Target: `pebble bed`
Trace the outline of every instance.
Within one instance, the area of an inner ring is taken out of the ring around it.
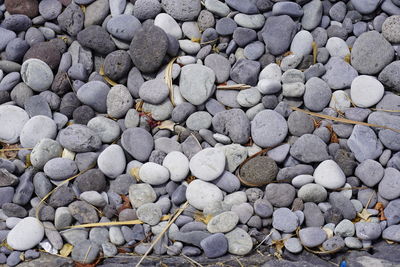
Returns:
[[[54,254],[66,253],[76,262],[85,264],[126,252],[144,255],[149,249],[155,255],[221,257],[227,253],[238,256],[247,255],[259,246],[280,246],[285,253],[300,254],[304,249],[326,253],[369,248],[382,239],[400,243],[400,59],[400,0],[298,0],[294,1],[254,0],[0,0],[0,211],[0,263],[15,267],[22,259],[29,260],[39,257],[39,249]],[[140,220],[140,224],[112,225],[105,227],[70,228],[82,224],[131,221]],[[168,220],[180,212],[166,231]]]

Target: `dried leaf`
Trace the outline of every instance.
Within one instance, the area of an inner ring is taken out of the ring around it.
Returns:
[[[28,167],[32,166],[32,164],[30,158],[31,154],[30,153],[26,155],[25,162],[25,168],[30,168]]]
[[[111,85],[111,86],[115,86],[119,84],[118,83],[112,80],[108,77],[104,75],[103,77],[105,81]]]
[[[372,214],[367,211],[368,210],[364,208],[361,212],[362,213],[357,213],[357,216],[363,221],[369,222],[371,220],[368,218],[372,216]]]
[[[313,64],[316,64],[317,63],[318,47],[315,41],[312,42],[313,59]]]
[[[171,131],[175,131],[174,130],[176,123],[170,120],[164,120],[166,121],[162,121],[158,127],[160,129],[166,129]]]
[[[123,200],[123,204],[121,206],[118,210],[118,214],[119,213],[125,209],[130,209],[132,208],[129,198],[125,195],[120,195],[122,200]]]
[[[175,106],[174,97],[174,91],[172,79],[173,80],[172,74],[173,66],[173,65],[177,57],[174,57],[168,64],[165,70],[164,77],[165,83],[166,83],[169,90],[169,92],[170,100],[173,106]]]
[[[382,221],[387,220],[387,219],[384,214],[384,207],[383,203],[379,202],[377,202],[374,208],[375,209],[379,211],[379,217],[380,221]]]
[[[389,240],[385,239],[385,241],[389,244],[394,244],[396,242]]]
[[[72,251],[73,249],[73,245],[68,243],[64,244],[64,245],[60,251],[60,255],[63,257],[68,257]]]
[[[132,168],[129,170],[129,174],[134,177],[137,181],[138,183],[140,180],[139,172],[140,168],[141,167],[134,167],[136,168]]]
[[[351,54],[347,54],[344,58],[344,61],[348,63],[349,64],[351,64]]]
[[[143,224],[144,222],[140,220],[130,220],[128,221],[119,221],[111,222],[95,223],[83,224],[70,226],[63,228],[65,229],[84,228],[103,227],[113,226],[130,225]],[[171,215],[163,215],[160,220],[163,221],[168,221],[171,217]]]
[[[283,250],[282,250],[284,246],[284,240],[282,239],[278,240],[273,240],[272,242],[272,246],[274,246],[276,251],[274,252],[274,256],[279,259],[282,259]]]
[[[142,107],[144,103],[144,101],[142,100],[138,101],[140,102],[136,102],[135,106],[135,110],[139,112],[142,112]]]
[[[201,39],[199,38],[191,38],[192,43],[193,42],[200,43]]]
[[[203,213],[199,211],[196,211],[194,214],[194,219],[197,221],[205,223],[203,224],[208,224],[210,220],[211,220],[213,216],[210,214],[206,215]]]

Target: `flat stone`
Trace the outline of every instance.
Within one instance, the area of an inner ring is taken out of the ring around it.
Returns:
[[[86,126],[76,124],[72,124],[74,125],[69,126],[61,131],[60,130],[59,137],[59,141],[61,145],[71,151],[76,152],[86,152],[95,151],[99,149],[101,145],[101,141],[97,134]]]
[[[7,241],[8,245],[14,249],[23,251],[34,247],[43,239],[44,235],[44,228],[40,222],[36,219],[32,217],[28,217],[23,219],[8,233],[7,237]]]
[[[200,180],[195,180],[188,185],[186,192],[186,199],[188,200],[189,204],[198,209],[203,210],[210,202],[219,201],[223,199],[222,192],[217,186],[211,183]]]
[[[263,147],[272,147],[277,145],[285,139],[288,132],[288,127],[286,121],[280,114],[275,111],[269,110],[265,110],[258,113],[254,118],[251,123],[251,135],[253,140],[258,146]]]
[[[327,235],[325,231],[318,227],[306,227],[308,228],[304,228],[299,231],[299,237],[301,242],[304,246],[311,247],[315,247],[320,245],[327,239]]]
[[[343,186],[346,180],[346,176],[337,164],[337,163],[332,160],[326,160],[322,162],[321,162],[315,170],[313,175],[315,180],[315,183],[319,184],[328,189],[335,189],[339,188]]]
[[[382,179],[379,183],[378,191],[381,196],[385,199],[389,200],[393,200],[399,197],[400,195],[399,191],[400,181],[400,173],[397,169],[393,168],[386,168]]]
[[[130,154],[135,158],[140,161],[146,161],[149,157],[152,150],[154,146],[154,142],[153,138],[150,133],[145,130],[141,128],[136,127],[134,128],[130,128],[125,131],[122,135],[121,139],[122,147]]]
[[[356,78],[352,81],[350,93],[352,101],[359,107],[370,107],[376,105],[380,101],[384,94],[384,86],[374,77],[365,75],[361,75]]]
[[[205,181],[211,181],[217,179],[221,175],[225,168],[225,164],[226,160],[223,152],[217,149],[213,148],[206,148],[193,156],[190,161],[189,166],[192,173],[196,177]]]
[[[129,190],[129,199],[133,207],[137,208],[144,204],[149,203],[154,203],[157,198],[156,194],[154,190],[150,185],[143,183],[141,184],[134,184],[130,185]]]
[[[107,176],[111,178],[115,178],[121,174],[125,171],[126,163],[125,155],[124,154],[123,150],[119,145],[113,144],[112,144],[100,153],[99,158],[98,156],[97,162],[99,169]]]
[[[253,247],[253,243],[249,234],[245,231],[240,228],[236,228],[230,232],[225,235],[228,241],[228,249],[229,253],[236,255],[245,255],[249,253]]]
[[[283,232],[287,233],[291,233],[295,231],[299,224],[298,217],[292,211],[287,208],[277,208],[273,213],[273,215],[272,226],[276,229]]]
[[[19,139],[19,137],[24,126],[29,119],[29,117],[26,111],[16,106],[10,105],[2,105],[0,108],[0,124],[4,126],[0,130],[0,141],[10,144],[16,143]]]
[[[383,149],[382,145],[376,136],[376,135],[372,129],[366,126],[360,125],[356,125],[353,129],[352,133],[347,143],[350,149],[354,154],[357,160],[361,162],[367,159],[376,159],[381,154]]]

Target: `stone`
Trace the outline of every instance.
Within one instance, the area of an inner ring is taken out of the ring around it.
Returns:
[[[361,75],[356,78],[352,81],[350,93],[352,101],[359,107],[369,107],[373,106],[379,102],[383,96],[384,92],[384,86],[374,77],[365,75]]]
[[[319,203],[325,201],[328,195],[326,189],[322,186],[318,184],[309,183],[304,185],[298,190],[297,195],[297,196],[305,202],[310,202]]]
[[[71,258],[75,261],[76,261],[82,264],[89,264],[93,262],[97,257],[100,251],[100,246],[88,240],[80,240],[74,247],[71,254]]]
[[[382,230],[379,223],[369,222],[358,222],[356,223],[355,224],[356,234],[359,239],[364,240],[373,240],[378,239],[381,235]]]
[[[240,14],[235,15],[234,19],[237,24],[242,27],[253,29],[259,29],[263,27],[265,21],[265,17],[260,14],[256,14],[252,15],[243,14],[239,13]]]
[[[219,112],[213,117],[212,122],[213,129],[217,132],[228,136],[232,141],[236,143],[243,144],[247,143],[250,135],[250,122],[247,116],[242,110],[238,109],[232,109],[220,112]]]
[[[115,141],[120,135],[120,128],[118,123],[117,122],[102,116],[98,116],[93,118],[87,123],[87,127],[96,133],[99,137],[103,143],[111,143]]]
[[[337,163],[332,160],[326,160],[322,162],[321,162],[315,170],[313,175],[315,180],[315,184],[319,184],[328,189],[336,189],[341,187],[345,184],[346,178],[345,174],[343,172],[337,164]]]
[[[297,238],[289,238],[284,241],[284,245],[285,249],[292,253],[296,254],[301,252],[303,248],[301,244],[299,239]]]
[[[296,194],[295,189],[292,185],[283,183],[281,184],[277,184],[271,183],[271,184],[266,185],[264,198],[268,200],[274,207],[289,207],[292,203],[294,199]]]
[[[18,142],[21,132],[24,126],[29,119],[29,117],[26,111],[16,106],[10,105],[2,105],[0,108],[0,124],[4,127],[1,127],[0,132],[0,141],[5,143],[12,144]]]
[[[154,190],[150,185],[143,183],[141,184],[133,184],[129,186],[129,198],[131,203],[133,207],[137,208],[144,204],[149,203],[154,203],[157,198],[156,194]]]
[[[124,172],[126,165],[126,161],[124,153],[122,149],[119,145],[113,144],[112,144],[100,153],[99,158],[98,156],[97,162],[99,169],[107,176],[111,178],[115,178]]]
[[[43,239],[44,235],[44,228],[41,223],[35,218],[31,217],[27,217],[18,222],[16,226],[8,233],[7,238],[7,243],[10,247],[14,249],[23,251],[35,247]]]
[[[279,16],[272,16],[267,19],[261,34],[263,38],[267,48],[270,53],[274,55],[278,55],[282,54],[287,51],[291,43],[293,38],[297,31],[297,27],[295,23],[292,18],[287,15],[283,15]]]
[[[298,218],[295,213],[294,213],[290,210],[287,208],[277,208],[273,213],[272,222],[272,226],[277,230],[281,231],[285,233],[291,233],[295,231],[299,224]]]
[[[162,213],[161,209],[157,204],[153,203],[146,203],[142,205],[136,210],[136,213],[139,219],[146,223],[150,225],[155,225],[159,223],[162,215]]]
[[[299,231],[299,237],[302,244],[307,247],[316,247],[322,244],[327,238],[327,236],[326,232],[319,227],[306,227],[308,228],[304,228]]]
[[[80,32],[83,27],[85,15],[84,14],[80,7],[76,4],[71,2],[57,18],[57,21],[61,29],[66,32],[71,36],[75,36]]]
[[[110,36],[105,29],[97,25],[91,25],[78,33],[77,38],[78,42],[83,46],[103,55],[107,55],[116,49],[116,47]]]
[[[215,216],[208,222],[207,226],[207,230],[211,233],[225,233],[229,232],[235,228],[239,221],[239,217],[235,212],[231,211],[227,211],[219,214]]]
[[[362,74],[373,75],[379,72],[392,61],[394,54],[394,50],[388,41],[384,39],[382,35],[375,31],[372,31],[363,33],[359,36],[353,46],[351,54],[351,64],[358,72]]]
[[[382,145],[378,139],[376,135],[372,129],[366,126],[360,125],[356,125],[353,129],[351,136],[348,140],[347,144],[352,152],[353,152],[355,156],[358,161],[362,162],[367,159],[374,159],[378,158],[381,154],[383,149]]]
[[[253,247],[253,243],[249,234],[245,231],[240,228],[235,228],[235,229],[225,235],[228,241],[228,249],[229,253],[242,256],[248,254],[251,250]]]
[[[78,169],[76,163],[73,161],[67,158],[53,158],[46,163],[43,168],[46,175],[50,178],[57,181],[66,179],[73,176],[78,173]]]
[[[54,139],[57,133],[57,127],[55,122],[51,119],[46,116],[38,115],[40,116],[35,116],[28,120],[22,129],[20,137],[20,141],[22,146],[27,148],[34,147],[41,139],[45,138]]]
[[[217,84],[218,83],[223,83],[227,81],[229,77],[231,66],[230,62],[224,57],[218,54],[211,54],[206,57],[204,61],[204,65],[210,68],[214,71]]]
[[[18,0],[18,1],[9,0],[5,0],[4,2],[6,10],[11,14],[23,14],[31,18],[33,18],[37,16],[39,11],[38,6],[38,1],[35,0],[31,1]]]
[[[72,216],[78,221],[82,224],[91,223],[97,223],[99,219],[98,218],[97,212],[94,208],[94,207],[87,203],[83,201],[76,201],[70,204],[69,204],[68,208]]]
[[[122,147],[130,154],[136,159],[140,161],[146,161],[149,157],[152,150],[154,146],[154,142],[153,138],[150,133],[141,128],[135,127],[134,128],[130,128],[125,131],[122,135],[121,140]]]
[[[161,12],[161,5],[159,1],[155,0],[140,0],[135,2],[133,13],[134,16],[141,20],[151,19]]]
[[[49,66],[44,62],[38,59],[31,58],[27,60],[22,64],[21,69],[21,78],[29,87],[35,91],[41,92],[47,90],[51,86],[54,77],[52,72]]]
[[[343,237],[350,237],[354,236],[355,232],[355,227],[353,223],[349,220],[348,219],[344,219],[338,224],[336,226],[334,230],[335,235],[337,235]]]
[[[384,171],[385,171],[381,164],[380,164],[376,161],[370,159],[366,159],[366,160],[362,162],[357,166],[355,170],[355,174],[363,183],[369,187],[373,187],[381,181],[384,175]]]
[[[179,85],[179,89],[183,97],[193,105],[199,105],[204,103],[211,95],[214,91],[215,75],[211,68],[197,64],[190,64],[182,67],[180,77]]]
[[[168,96],[169,94],[169,90],[165,82],[161,80],[157,79],[153,80],[150,80],[145,82],[140,86],[139,91],[139,95],[142,100],[152,104],[159,104],[163,102]]]
[[[351,3],[356,10],[362,14],[369,14],[373,12],[378,7],[381,2],[376,0],[358,1],[360,0],[351,0]]]
[[[399,242],[400,238],[399,233],[400,228],[399,230],[400,225],[392,225],[382,231],[382,238],[387,240],[396,241],[394,242]]]
[[[326,144],[318,136],[311,134],[304,134],[294,142],[290,149],[290,154],[296,159],[306,163],[316,162],[320,162],[329,159],[330,157],[328,153]]]
[[[217,233],[205,238],[200,242],[201,247],[208,258],[217,258],[223,256],[228,250],[228,241],[224,234],[220,233]]]
[[[207,112],[203,111],[199,111],[192,114],[187,118],[186,122],[186,126],[191,130],[198,131],[202,129],[208,129],[211,125],[212,116]]]
[[[133,105],[133,99],[129,91],[125,86],[121,85],[117,85],[113,87],[112,87],[110,91],[108,92],[107,97],[106,103],[107,107],[107,114],[114,118],[120,118],[125,116],[127,112]]]
[[[342,58],[336,57],[331,57],[325,66],[326,72],[321,78],[328,84],[330,88],[335,89],[341,89],[350,87],[352,82],[358,75],[357,70],[352,66],[346,62]]]
[[[344,248],[345,247],[345,243],[343,239],[339,236],[335,236],[328,239],[324,242],[323,242],[322,246],[325,250],[330,251],[338,251]]]
[[[110,12],[109,5],[109,1],[107,0],[97,0],[90,4],[90,5],[86,6],[85,18],[84,23],[84,27],[87,27],[91,25],[97,25],[102,23],[109,13]]]
[[[217,186],[211,183],[200,180],[195,180],[189,184],[186,191],[186,198],[191,206],[195,207],[196,209],[203,210],[210,202],[219,201],[223,199],[222,192]]]
[[[247,84],[252,86],[256,86],[258,81],[257,78],[260,72],[260,63],[256,61],[245,59],[239,59],[233,66],[231,69],[230,74],[230,78],[235,82],[241,84]]]
[[[141,71],[147,73],[151,72],[155,72],[160,67],[167,52],[168,46],[168,38],[165,32],[160,28],[156,26],[150,26],[145,28],[143,27],[136,31],[134,36],[130,45],[129,51],[133,62],[136,67]]]
[[[224,153],[220,150],[213,148],[207,148],[194,155],[191,159],[189,163],[190,170],[193,175],[200,179],[204,181],[210,181],[214,180],[220,176],[223,172],[225,168],[225,164],[226,160]]]
[[[253,140],[258,146],[263,147],[272,147],[277,145],[285,139],[288,132],[288,127],[286,121],[280,114],[275,111],[269,110],[265,110],[258,113],[254,118],[251,123],[251,136]]]
[[[107,96],[110,92],[110,88],[104,83],[100,81],[90,81],[79,88],[77,95],[78,99],[83,103],[91,107],[95,110],[99,112],[104,113],[107,111]]]
[[[390,168],[385,169],[384,175],[382,179],[379,183],[378,189],[379,195],[388,200],[393,200],[399,197],[400,195],[399,191],[400,181],[400,173],[397,169],[388,167]]]
[[[293,39],[290,47],[290,51],[297,55],[301,56],[305,56],[311,53],[312,49],[313,35],[312,37],[311,33],[305,30],[301,30],[303,31],[300,31],[295,35]]]
[[[177,1],[172,1],[162,0],[161,3],[162,7],[165,11],[167,13],[173,17],[174,19],[182,21],[191,21],[196,19],[199,14],[201,10],[201,5],[200,0],[190,1],[191,0]]]
[[[78,176],[74,182],[81,192],[90,191],[104,192],[106,185],[106,180],[104,174],[98,169],[91,169]]]
[[[104,60],[104,72],[106,76],[115,81],[117,81],[121,79],[122,78],[126,77],[131,68],[132,63],[131,60],[129,53],[123,50],[116,50],[107,55]],[[118,86],[113,86],[116,87]]]
[[[264,156],[258,156],[260,157],[255,157],[247,161],[240,169],[239,176],[240,174],[240,180],[247,185],[252,186],[261,186],[270,183],[275,180],[279,169],[278,169],[277,165],[271,158]]]
[[[396,91],[400,91],[399,81],[397,77],[397,73],[400,72],[400,61],[395,61],[385,66],[385,67],[380,73],[378,77],[378,78],[380,82]]]
[[[342,194],[343,193],[337,192],[331,192],[329,196],[329,203],[334,207],[335,207],[340,210],[341,214],[342,214],[344,219],[346,219],[353,220],[356,216],[356,211],[354,206],[351,201]]]
[[[320,227],[324,225],[325,221],[324,215],[322,213],[319,207],[315,203],[311,202],[305,202],[303,212],[304,216],[305,224],[308,227]]]
[[[76,152],[87,152],[94,151],[99,149],[101,145],[101,141],[97,134],[93,131],[87,127],[82,125],[75,124],[70,126],[60,131],[59,136],[59,141],[61,145],[71,151]]]
[[[151,162],[147,162],[140,167],[139,172],[139,176],[142,181],[147,183],[151,185],[158,185],[163,184],[169,180],[169,172],[167,168],[161,165]]]
[[[326,49],[328,50],[331,57],[339,57],[344,59],[344,58],[350,54],[350,51],[346,43],[343,39],[336,37],[333,37],[329,38],[326,45]]]
[[[122,15],[113,16],[107,23],[107,31],[113,36],[124,41],[131,41],[137,31],[141,26],[141,24],[137,17],[133,16],[129,14],[120,14]]]

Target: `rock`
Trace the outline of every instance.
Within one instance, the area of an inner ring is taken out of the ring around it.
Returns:
[[[337,164],[337,163],[332,160],[326,160],[322,162],[321,162],[315,170],[313,175],[315,180],[315,183],[319,184],[328,189],[335,189],[339,188],[343,186],[346,180],[346,177],[343,172]]]
[[[8,233],[7,238],[7,243],[12,249],[24,251],[32,248],[36,246],[43,239],[44,235],[44,228],[40,222],[35,218],[31,217],[27,217],[18,222],[16,226]]]
[[[322,186],[318,184],[309,183],[311,184],[306,184],[301,187],[298,191],[297,196],[305,202],[312,202],[317,203],[325,201],[327,197],[327,193],[326,189]]]
[[[176,1],[172,1],[162,0],[161,3],[162,7],[165,11],[167,13],[173,17],[174,19],[182,21],[191,21],[196,19],[199,14],[201,10],[201,5],[200,0],[190,1],[192,0]]]
[[[150,225],[155,225],[159,223],[162,215],[162,213],[161,209],[157,204],[153,203],[146,203],[142,205],[136,210],[136,213],[139,220],[141,220],[146,223]]]
[[[135,2],[133,15],[139,19],[142,20],[151,19],[161,12],[161,5],[159,1],[155,0],[140,0]]]
[[[400,195],[399,189],[400,173],[397,169],[393,168],[386,168],[382,179],[379,183],[378,191],[380,196],[381,196],[385,199],[389,200],[393,200],[399,197]]]
[[[400,80],[398,77],[397,73],[400,73],[400,61],[395,61],[385,66],[385,67],[380,73],[378,77],[378,78],[380,82],[396,91],[400,91],[400,87],[399,84]]]
[[[324,215],[322,213],[319,207],[315,203],[311,202],[305,202],[303,212],[304,216],[305,224],[308,227],[320,227],[324,225],[325,221]]]
[[[358,222],[356,223],[355,224],[356,234],[359,239],[364,240],[373,240],[378,239],[381,235],[382,230],[379,223],[367,222]]]
[[[295,231],[299,224],[298,218],[295,213],[294,213],[290,210],[287,208],[277,208],[273,213],[272,222],[272,226],[276,229],[285,233],[291,233]]]
[[[217,233],[205,238],[200,242],[201,247],[208,258],[217,258],[223,256],[228,250],[228,241],[224,234],[220,233]]]
[[[390,43],[384,39],[382,35],[375,31],[371,31],[362,34],[359,36],[353,46],[351,54],[351,64],[356,70],[362,74],[373,75],[379,72],[392,61],[394,54],[394,50]]]
[[[311,134],[304,134],[294,142],[290,149],[290,154],[296,159],[306,163],[316,162],[320,162],[329,159],[330,157],[328,153],[326,144],[318,136]]]
[[[385,38],[387,40],[392,43],[399,43],[400,41],[400,33],[398,29],[398,28],[400,24],[400,16],[398,15],[396,16],[391,16],[386,19],[382,25],[382,34]]]
[[[361,75],[354,79],[351,85],[351,90],[350,92],[352,101],[359,107],[369,107],[373,106],[380,101],[383,96],[384,92],[384,86],[374,77],[365,75]]]
[[[281,184],[275,184],[271,183],[266,186],[265,190],[265,194],[264,198],[268,200],[274,207],[289,207],[292,203],[294,199],[296,194],[295,189],[292,185],[283,183]]]
[[[297,238],[289,238],[284,241],[284,245],[285,249],[286,249],[290,252],[296,254],[301,252],[303,248],[301,244],[299,239]]]
[[[105,29],[97,25],[91,25],[78,33],[77,38],[78,42],[83,46],[91,49],[98,53],[103,54],[101,55],[106,55],[110,53],[116,49],[115,45],[110,36]]]
[[[165,158],[164,157],[163,164],[161,164],[169,170],[170,178],[172,181],[179,182],[184,180],[187,176],[189,172],[189,161],[185,155],[181,152],[177,151],[173,151],[169,153],[168,153],[166,157]]]
[[[285,139],[288,132],[288,127],[286,121],[280,114],[275,111],[269,110],[265,110],[258,113],[254,118],[251,123],[251,135],[253,140],[258,146],[263,147],[272,147],[277,145]]]
[[[352,81],[356,78],[358,74],[356,70],[342,59],[338,57],[331,57],[325,66],[326,72],[321,78],[328,84],[330,88],[335,89],[340,89],[347,88],[351,85]]]
[[[225,135],[229,136],[232,141],[236,143],[242,144],[247,143],[249,138],[250,132],[250,122],[248,118],[242,110],[238,109],[232,109],[220,112],[219,112],[213,117],[212,122],[213,129],[217,132]]]
[[[399,234],[400,226],[398,225],[391,225],[382,232],[382,238],[387,240],[396,241],[394,242],[399,242],[400,238]]]
[[[261,186],[267,184],[271,182],[275,179],[278,172],[278,168],[275,162],[271,158],[264,156],[258,156],[260,157],[255,157],[249,160],[244,164],[240,170],[240,180],[247,185],[252,186]]]
[[[295,35],[293,39],[290,47],[290,51],[297,55],[301,56],[305,56],[311,53],[312,49],[313,36],[312,36],[310,32],[303,30],[301,31],[300,31]]]
[[[128,42],[132,40],[135,35],[137,31],[141,26],[141,24],[137,17],[133,16],[129,14],[123,14],[121,15],[113,16],[107,23],[107,31],[113,36],[124,41]]]
[[[141,128],[136,127],[134,128],[130,128],[125,131],[122,135],[121,140],[122,147],[130,154],[136,159],[140,161],[146,161],[149,157],[154,146],[154,142],[153,138],[150,133],[145,130]]]
[[[239,217],[236,213],[231,211],[227,211],[219,214],[215,216],[208,222],[207,226],[207,230],[211,233],[225,233],[229,232],[235,228],[239,221]]]
[[[76,201],[70,204],[69,204],[68,208],[72,216],[78,221],[82,224],[91,223],[97,223],[98,221],[98,217],[97,212],[94,208],[94,207],[87,203],[83,201]]]
[[[20,137],[20,141],[22,146],[27,148],[34,147],[41,139],[45,138],[54,139],[57,133],[57,127],[55,122],[51,119],[45,116],[40,115],[33,117],[26,123],[22,129]]]
[[[197,209],[202,210],[211,202],[217,201],[221,201],[223,199],[222,192],[218,187],[211,183],[200,180],[195,180],[189,184],[186,191],[186,198],[191,205]]]
[[[21,69],[21,77],[24,82],[31,88],[35,91],[41,92],[47,90],[51,85],[53,81],[53,74],[49,66],[44,62],[38,59],[31,58],[27,60],[22,64]]]
[[[211,125],[212,116],[207,112],[203,111],[199,111],[192,114],[187,118],[186,122],[186,126],[191,130],[198,131],[202,129],[208,129]]]
[[[2,105],[0,108],[0,123],[2,126],[0,129],[0,141],[5,143],[12,144],[18,142],[21,132],[24,126],[29,119],[29,117],[25,110],[15,106],[11,105]]]
[[[249,234],[245,231],[240,228],[235,228],[235,229],[225,235],[228,241],[228,249],[229,253],[242,256],[248,254],[251,250],[253,247],[253,243]]]
[[[353,223],[349,220],[348,219],[344,219],[336,226],[334,231],[335,235],[337,235],[343,237],[350,237],[354,236],[355,232],[355,227]]]
[[[331,192],[329,196],[329,203],[334,207],[335,207],[340,210],[340,211],[345,219],[353,220],[356,216],[356,211],[352,202],[341,193],[339,192]]]
[[[335,236],[326,240],[322,245],[323,248],[328,251],[338,251],[345,247],[345,243],[343,239],[339,236]]]
[[[57,18],[58,23],[60,27],[63,31],[66,31],[69,35],[74,36],[76,36],[81,30],[83,26],[84,22],[84,18],[85,16],[83,12],[80,7],[76,4],[71,2]]]
[[[265,24],[262,32],[262,36],[269,52],[274,55],[278,55],[282,54],[287,51],[290,45],[293,38],[297,31],[297,27],[293,20],[289,16],[285,15],[279,16],[272,16],[268,18]]]
[[[244,14],[238,13],[240,14],[235,15],[234,19],[237,24],[242,27],[253,29],[259,29],[263,27],[265,21],[265,17],[263,15],[259,14],[250,15]]]
[[[73,176],[78,173],[78,169],[75,162],[69,159],[65,158],[53,158],[46,163],[43,168],[46,175],[50,178],[57,181],[66,179]]]
[[[165,82],[161,80],[157,79],[153,80],[150,80],[143,83],[139,89],[139,95],[142,100],[152,104],[159,104],[163,102],[167,98],[169,94],[169,90]]]
[[[110,12],[109,7],[109,1],[107,0],[97,0],[90,4],[90,5],[86,6],[85,18],[84,22],[84,26],[87,27],[91,25],[97,25],[102,23],[109,13]]]
[[[117,122],[102,116],[98,116],[93,118],[87,123],[87,127],[96,133],[99,137],[103,143],[111,143],[117,139],[120,135],[120,128],[118,123]]]
[[[106,106],[107,104],[107,114],[114,118],[120,118],[125,116],[127,112],[133,105],[133,99],[129,91],[125,86],[121,85],[117,85],[113,87],[112,87],[108,94],[107,95]]]
[[[384,169],[381,164],[380,164],[376,161],[369,159],[368,159],[360,163],[355,170],[355,174],[363,183],[369,187],[373,187],[381,181],[384,175]]]
[[[373,12],[378,7],[381,2],[376,0],[369,0],[365,1],[355,0],[351,0],[351,3],[356,10],[362,14],[369,14]]]
[[[231,79],[237,83],[242,84],[247,84],[253,86],[257,85],[257,78],[260,72],[260,63],[256,61],[245,59],[239,59],[233,66],[231,69],[230,74]]]
[[[59,141],[61,145],[71,151],[76,152],[86,152],[95,151],[99,149],[101,145],[101,141],[97,134],[86,126],[75,124],[73,124],[62,130],[59,134]]]
[[[147,183],[151,185],[158,185],[163,184],[169,180],[169,172],[167,168],[158,164],[151,162],[147,162],[141,166],[139,172],[139,176],[142,181]]]
[[[104,61],[104,72],[106,76],[115,81],[117,81],[126,76],[130,70],[132,65],[131,60],[129,53],[123,50],[117,50],[107,55]],[[118,86],[119,85],[115,86],[113,87],[119,87],[122,85]]]
[[[137,208],[144,204],[149,203],[154,203],[157,198],[156,194],[152,187],[150,185],[143,183],[139,184],[133,184],[129,186],[129,199],[133,207]]]
[[[100,81],[90,81],[79,88],[79,90],[77,94],[78,99],[83,103],[91,107],[95,110],[99,112],[104,113],[107,111],[107,96],[110,92],[110,88],[104,83]]]
[[[374,159],[378,158],[381,154],[383,149],[382,145],[371,128],[361,125],[355,125],[352,132],[351,136],[348,140],[347,144],[352,152],[353,152],[355,156],[358,161],[362,162],[367,159]]]
[[[303,6],[304,15],[303,16],[301,22],[302,25],[305,30],[312,30],[314,29],[320,24],[323,12],[323,6],[321,1],[319,0],[313,0]]]
[[[315,247],[320,245],[327,239],[327,235],[325,231],[318,227],[306,227],[308,228],[304,228],[299,231],[299,237],[302,244],[307,247]]]
[[[80,240],[74,247],[71,254],[71,258],[75,261],[76,261],[82,264],[89,264],[93,262],[97,257],[100,251],[100,246],[88,240]]]
[[[206,181],[210,181],[214,180],[220,176],[224,172],[226,159],[224,154],[221,150],[213,148],[207,148],[194,155],[191,159],[189,164],[190,170],[194,176],[202,180]]]
[[[211,54],[206,57],[204,61],[204,65],[210,68],[214,71],[217,83],[223,83],[227,81],[229,77],[231,66],[230,62],[224,57],[218,54]]]
[[[23,14],[31,18],[33,18],[38,15],[39,10],[38,7],[38,1],[34,0],[33,1],[17,0],[18,1],[10,0],[5,0],[4,2],[6,10],[11,14]]]
[[[129,51],[133,62],[136,67],[141,71],[147,73],[151,72],[155,72],[160,67],[167,52],[168,46],[168,38],[165,32],[160,28],[156,26],[150,26],[148,27],[143,27],[137,30],[134,36],[130,45]]]
[[[119,145],[112,144],[104,150],[100,154],[97,160],[97,163],[100,170],[107,176],[111,178],[115,178],[124,172],[126,165],[126,161],[124,153],[122,149]]]
[[[343,59],[348,55],[350,54],[350,51],[346,43],[343,39],[336,37],[332,37],[327,41],[326,48],[328,50],[331,57],[339,57]]]

